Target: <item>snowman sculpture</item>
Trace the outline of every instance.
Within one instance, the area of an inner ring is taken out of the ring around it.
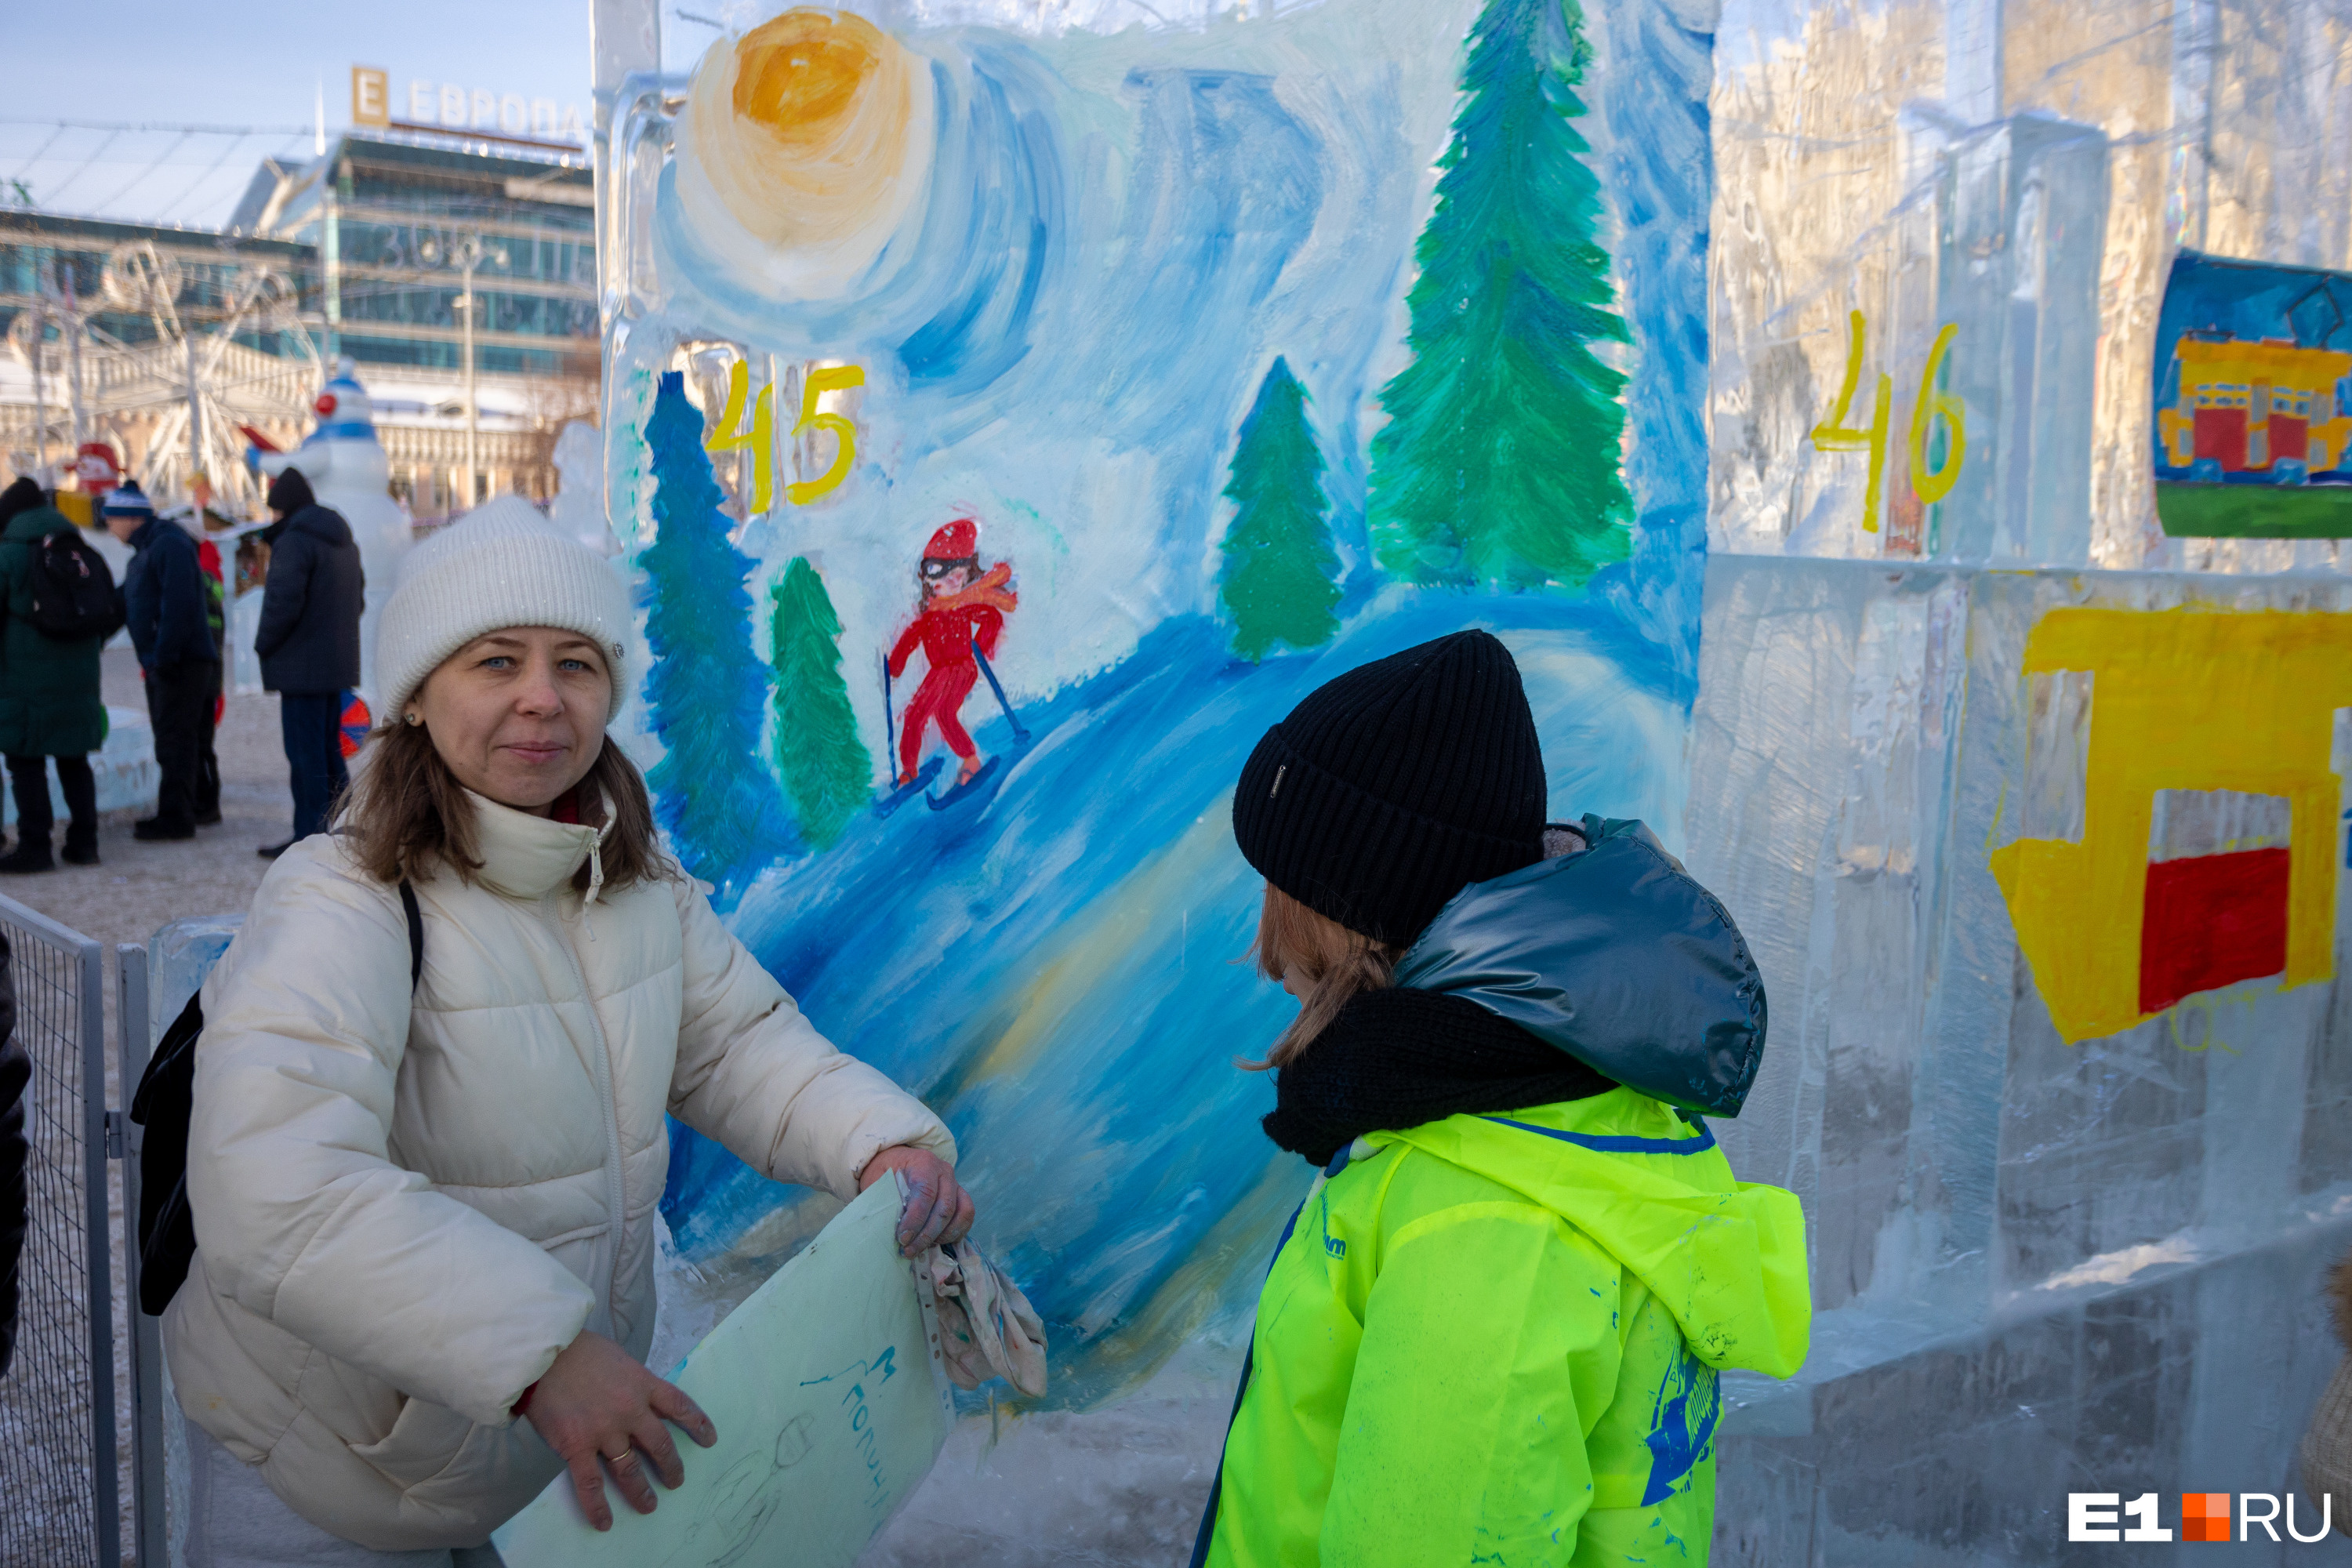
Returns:
[[[398,566],[412,541],[410,518],[388,492],[388,460],[373,426],[372,402],[355,374],[355,362],[346,355],[313,403],[319,424],[293,452],[253,449],[247,459],[270,479],[289,467],[299,470],[319,503],[340,513],[349,524],[362,553],[365,587],[361,629],[362,689],[373,706],[376,622],[395,584]],[[257,661],[252,650],[263,595],[250,593],[239,600],[232,631],[239,669],[253,668],[257,679]]]

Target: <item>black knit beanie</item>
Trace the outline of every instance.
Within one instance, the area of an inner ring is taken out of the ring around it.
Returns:
[[[289,467],[275,477],[268,489],[266,500],[267,506],[289,517],[315,504],[315,497],[306,479],[298,468]]]
[[[1459,889],[1540,860],[1548,793],[1538,735],[1515,662],[1504,644],[1483,630],[1451,635],[1349,671],[1318,689],[1262,739],[1245,765],[1233,805],[1235,835],[1245,858],[1274,886],[1349,929],[1385,942],[1409,944]]]

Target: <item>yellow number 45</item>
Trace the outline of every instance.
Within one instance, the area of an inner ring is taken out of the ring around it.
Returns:
[[[755,400],[749,399],[749,366],[740,359],[730,367],[728,397],[715,433],[704,442],[707,453],[750,451],[754,473],[749,510],[755,514],[766,511],[772,505],[775,470],[772,423],[772,386],[761,386]],[[744,419],[746,401],[753,401],[752,416],[747,425]]]
[[[786,498],[793,505],[804,505],[837,489],[846,479],[855,462],[856,425],[848,418],[837,414],[819,411],[818,403],[822,394],[863,386],[866,381],[863,368],[855,364],[812,369],[803,383],[800,416],[791,432],[795,437],[807,431],[828,431],[835,437],[836,446],[833,462],[824,474],[811,480],[789,484]]]

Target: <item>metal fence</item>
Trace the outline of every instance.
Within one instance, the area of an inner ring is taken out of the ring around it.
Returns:
[[[136,1559],[141,1567],[174,1568],[168,1533],[165,1419],[168,1406],[158,1320],[139,1310],[139,1256],[136,1228],[141,1199],[139,1154],[142,1130],[121,1110],[111,1113],[115,1134],[111,1152],[123,1161],[123,1290],[129,1320],[129,1392],[132,1415],[131,1477]],[[118,1080],[126,1110],[154,1047],[148,949],[140,943],[118,945]]]
[[[116,1446],[101,945],[6,898],[0,898],[0,925],[16,1000],[15,1040],[30,1060],[32,1074],[22,1101],[26,1144],[25,1238],[18,1266],[19,1295],[16,1350],[0,1393],[0,1564],[44,1568],[118,1568],[121,1560]]]

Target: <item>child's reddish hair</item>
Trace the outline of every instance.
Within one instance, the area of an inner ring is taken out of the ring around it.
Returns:
[[[1243,1060],[1240,1065],[1253,1071],[1279,1068],[1296,1059],[1330,1024],[1348,1002],[1361,993],[1388,987],[1402,950],[1356,932],[1316,910],[1268,882],[1265,887],[1259,926],[1247,957],[1266,978],[1280,982],[1294,971],[1301,977],[1301,1009],[1261,1060]]]

